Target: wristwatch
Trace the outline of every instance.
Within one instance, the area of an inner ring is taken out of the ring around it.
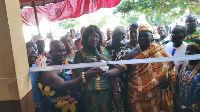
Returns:
[[[182,109],[185,109],[187,107],[183,105],[182,104]]]

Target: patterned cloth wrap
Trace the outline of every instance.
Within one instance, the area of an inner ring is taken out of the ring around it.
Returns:
[[[48,107],[50,112],[82,112],[80,106],[80,97],[81,95],[77,89],[69,90],[66,92],[65,92],[51,88],[50,86],[44,86],[40,83],[40,79],[38,85],[38,86],[40,90],[42,96],[50,98],[50,101],[48,103]],[[72,74],[72,70],[70,69],[66,69],[64,70],[60,70],[60,77],[64,79],[66,82],[71,80],[74,79],[75,79],[75,75]],[[67,60],[63,62],[63,65],[69,64],[73,64]]]
[[[189,43],[191,40],[196,39],[200,39],[200,29],[197,29],[195,32],[185,37],[184,41],[187,43]]]
[[[156,63],[144,63],[140,64],[122,65],[126,70],[126,67],[129,73],[129,91],[128,89],[129,95],[129,99],[128,97],[131,112],[159,112],[162,110],[168,112],[172,112],[173,108],[173,95],[175,92],[174,87],[175,89],[176,79],[176,75],[172,66],[174,62],[160,62]],[[170,57],[170,55],[163,50],[162,47],[154,43],[152,43],[149,48],[142,52],[137,56],[133,59],[157,58],[166,57]],[[169,84],[167,88],[161,90],[161,84],[168,79]]]
[[[47,58],[45,56],[41,55],[37,58],[37,59],[35,63],[36,66],[39,67],[46,66],[46,64]]]
[[[82,99],[83,105],[82,103],[83,109],[82,111],[89,112],[111,112],[112,110],[112,102],[110,86],[110,82],[108,78],[109,77],[102,76],[93,78],[82,85]],[[74,60],[74,64],[81,63],[87,63],[94,62],[98,62],[98,60],[96,58],[96,53],[89,50],[84,46],[83,46],[82,50],[76,52]],[[91,68],[78,68],[80,69],[75,69],[75,73],[77,76],[77,77],[83,72],[85,72],[89,70]],[[105,48],[102,47],[99,53],[99,54],[103,54],[105,56],[109,59],[110,59],[110,56],[108,52]]]
[[[117,77],[118,85],[120,92],[121,101],[117,108],[117,109],[114,110],[114,112],[128,112],[128,106],[127,101],[128,97],[126,96],[128,96],[127,91],[128,93],[128,78],[126,73],[124,73],[124,74]],[[112,45],[105,48],[109,51],[109,52],[111,56],[112,61],[116,61],[124,59],[122,58],[131,50],[125,45],[127,44],[123,44],[121,43],[120,45],[116,46],[117,45]]]
[[[200,63],[198,63],[197,67],[196,65],[197,69],[196,73],[192,75],[192,72],[196,72],[194,71],[186,71],[186,68],[188,64],[187,61],[183,66],[179,74],[178,73],[178,78],[177,82],[178,82],[179,93],[178,95],[180,100],[184,106],[193,106],[191,105],[200,101]],[[195,110],[195,112],[200,112],[200,110]]]
[[[158,45],[162,46],[162,47],[170,42],[170,40],[167,40],[163,39],[162,41],[158,42]]]

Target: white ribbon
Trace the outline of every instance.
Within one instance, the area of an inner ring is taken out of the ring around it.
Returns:
[[[67,69],[71,69],[82,68],[93,67],[106,66],[107,64],[107,62],[95,62],[91,63],[84,63],[74,64],[60,65],[49,66],[39,67],[30,67],[30,72],[43,71],[51,71],[56,70]]]
[[[175,61],[179,61],[194,60],[200,60],[200,55],[198,54],[194,55],[190,55],[175,57],[177,56],[171,57],[167,57],[157,58],[153,58],[139,59],[126,60],[116,61],[108,61],[108,64],[135,64],[144,63],[148,63],[163,62]]]
[[[195,60],[200,60],[200,55],[198,54],[194,55],[191,55],[175,57],[169,57],[155,58],[139,59],[126,60],[116,61],[101,62],[85,63],[74,64],[62,65],[47,66],[43,67],[30,67],[30,72],[43,71],[49,71],[65,69],[71,69],[82,68],[93,67],[106,66],[108,64],[131,64],[148,63],[163,62],[174,61],[178,61]]]

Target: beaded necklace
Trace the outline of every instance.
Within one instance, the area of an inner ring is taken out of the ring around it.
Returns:
[[[184,40],[187,44],[188,43],[193,39],[200,39],[200,30],[198,28],[195,32],[185,37]]]
[[[187,38],[186,36],[184,40],[188,40],[195,39],[195,38],[200,39],[200,35],[198,31],[197,31],[192,34],[187,36]]]
[[[200,35],[199,34],[197,35],[190,36],[184,39],[185,40],[189,40],[197,38],[200,39]]]
[[[183,67],[180,73],[182,75],[182,79],[181,82],[185,81],[186,82],[190,83],[192,79],[198,71],[200,68],[200,61],[195,68],[190,74],[187,79],[185,75],[185,74],[188,63],[189,62],[186,62]]]

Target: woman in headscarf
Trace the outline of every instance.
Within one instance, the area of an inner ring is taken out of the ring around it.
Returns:
[[[91,80],[87,80],[81,87],[82,89],[82,103],[83,111],[88,112],[111,112],[112,110],[112,104],[110,88],[111,87],[110,84],[109,79],[108,77],[100,76],[101,77],[93,78]],[[106,60],[106,61],[110,59],[110,56],[108,52],[105,48],[101,47],[102,41],[102,36],[100,31],[98,27],[93,25],[87,26],[82,36],[82,40],[83,48],[75,53],[74,64],[80,63],[84,63],[97,62],[100,60]],[[82,75],[90,69],[88,68],[78,68],[80,69],[75,69],[75,74],[77,75],[82,74]]]
[[[61,37],[60,41],[65,45],[66,52],[67,56],[66,54],[66,59],[71,62],[73,62],[73,61],[75,54],[74,45],[70,36],[65,36]]]
[[[179,109],[175,111],[186,112],[200,112],[200,61],[198,60],[188,60],[188,61],[183,63],[179,65],[179,71],[177,83],[176,94],[174,97],[175,97],[175,103]],[[200,54],[200,40],[196,39],[195,39],[188,43],[188,45],[186,51],[186,55],[191,55]]]

